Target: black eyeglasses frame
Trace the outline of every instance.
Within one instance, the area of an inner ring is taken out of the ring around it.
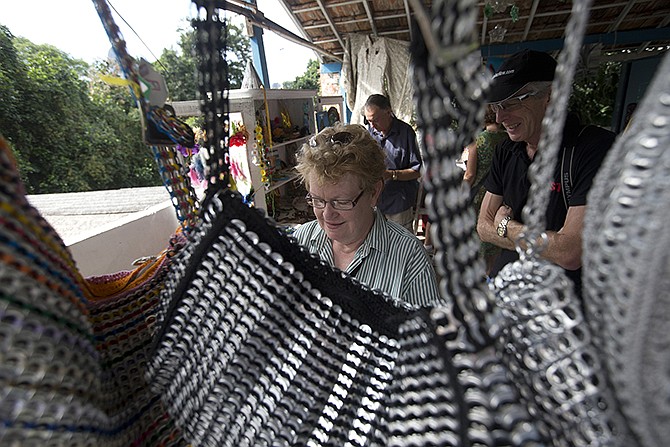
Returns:
[[[364,188],[358,195],[355,199],[351,200],[329,200],[329,201],[319,198],[312,197],[308,192],[305,198],[308,205],[314,208],[319,209],[324,209],[326,206],[326,204],[330,204],[333,209],[340,211],[348,211],[353,209],[357,204],[365,192]],[[342,204],[346,204],[343,207]]]

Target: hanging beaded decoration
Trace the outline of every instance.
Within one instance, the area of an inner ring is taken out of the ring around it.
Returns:
[[[259,120],[256,126],[256,146],[259,156],[258,165],[261,172],[261,180],[263,187],[267,189],[270,185],[273,172],[269,157],[269,150],[266,144],[263,135],[263,128]]]
[[[208,188],[213,191],[227,188],[229,184],[229,170],[226,163],[230,125],[228,96],[229,88],[228,72],[224,55],[211,51],[212,47],[226,47],[225,19],[216,12],[217,8],[213,2],[193,1],[198,10],[198,15],[191,22],[196,34],[196,49],[199,55],[198,60],[197,80],[202,106],[202,113],[204,117],[204,129],[207,136]],[[213,193],[208,193],[206,197],[210,197]],[[202,18],[208,16],[208,21]]]
[[[194,25],[203,59],[199,68],[208,136],[210,185],[199,216],[180,251],[167,253],[160,266],[148,266],[119,294],[95,300],[95,287],[85,287],[63,242],[26,199],[6,145],[0,143],[0,445],[48,445],[413,446],[664,446],[667,442],[670,285],[668,279],[670,238],[662,226],[670,217],[664,204],[670,197],[670,55],[666,57],[627,134],[620,138],[595,181],[585,227],[585,315],[581,311],[560,270],[537,259],[542,225],[529,209],[527,244],[533,248],[507,270],[495,296],[482,284],[483,267],[476,259],[477,243],[471,241],[474,219],[452,164],[463,142],[470,141],[483,114],[481,104],[488,80],[481,78],[474,54],[477,4],[474,0],[435,0],[429,15],[419,0],[411,0],[421,31],[414,44],[417,109],[427,151],[427,207],[433,218],[441,292],[452,301],[447,307],[415,310],[368,288],[310,255],[256,209],[249,208],[228,186],[226,159],[228,110],[224,40],[226,22],[219,14],[221,0],[193,0],[199,11]],[[574,2],[564,51],[557,72],[550,118],[559,123],[589,2]],[[553,165],[550,140],[546,157],[540,160],[532,182],[539,182],[547,165]],[[541,192],[532,192],[530,203],[541,202]],[[449,130],[453,119],[466,134]]]
[[[666,53],[643,100],[637,108],[631,125],[616,141],[593,184],[585,217],[584,238],[584,270],[585,312],[601,364],[614,398],[618,405],[606,408],[620,432],[632,434],[627,441],[624,437],[618,445],[664,446],[670,438],[670,427],[668,423],[670,386],[670,282],[670,234],[667,230],[667,223],[670,219],[670,140],[670,53]]]
[[[178,120],[168,108],[161,108],[148,105],[143,95],[137,94],[133,88],[130,89],[138,104],[145,134],[145,139],[150,146],[155,159],[159,167],[159,172],[165,186],[169,193],[179,221],[187,233],[191,228],[196,218],[199,203],[188,174],[189,167],[181,165],[175,145],[179,144],[189,147],[195,146],[195,135],[188,125]],[[118,27],[113,20],[109,6],[105,0],[92,0],[95,6],[114,50],[120,67],[125,77],[132,85],[139,86],[140,82],[136,61],[131,57],[127,51],[125,42]],[[150,129],[158,129],[157,135],[151,135]]]

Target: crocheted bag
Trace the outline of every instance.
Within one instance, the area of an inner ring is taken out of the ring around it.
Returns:
[[[145,376],[148,350],[154,339],[158,295],[163,286],[168,264],[186,240],[179,232],[168,242],[164,252],[132,270],[90,278],[82,278],[69,252],[53,229],[27,201],[8,148],[2,139],[0,153],[0,323],[0,445],[89,445],[112,446],[143,445],[181,445],[185,443],[158,396],[149,389]],[[195,194],[177,164],[174,147],[152,146],[164,181],[173,198],[178,217],[187,231],[195,215]],[[129,62],[123,41],[118,34],[112,41],[124,61]],[[109,10],[103,8],[101,15],[111,21]]]
[[[487,334],[483,319],[473,309],[490,309],[492,301],[483,285],[473,283],[466,296],[472,300],[455,300],[454,307],[412,313],[310,257],[263,216],[243,205],[239,196],[224,190],[223,182],[214,182],[202,207],[203,217],[192,234],[192,242],[174,261],[162,299],[163,303],[155,354],[150,367],[150,378],[189,441],[199,445],[472,445],[549,444],[549,433],[544,420],[531,417],[506,365],[495,356],[493,339]],[[225,97],[215,96],[204,100],[205,110],[226,110]],[[217,22],[210,13],[197,29],[215,35]],[[221,48],[201,48],[214,67]],[[215,149],[211,159],[226,159]],[[214,84],[203,91],[221,91]],[[211,147],[226,147],[223,139]],[[225,170],[211,177],[226,178]],[[223,127],[212,121],[212,129]]]
[[[586,314],[582,316],[556,268],[531,256],[509,269],[509,285],[532,284],[525,288],[506,287],[494,297],[479,282],[483,269],[474,262],[478,245],[470,240],[473,221],[450,166],[459,141],[448,130],[453,115],[474,134],[482,84],[468,57],[472,37],[445,24],[424,30],[425,46],[418,44],[417,101],[429,157],[430,180],[427,207],[434,218],[442,292],[453,300],[448,307],[412,312],[312,259],[263,216],[242,204],[240,196],[225,189],[225,155],[213,159],[213,188],[180,253],[161,258],[153,270],[137,271],[138,283],[128,282],[127,298],[94,300],[59,237],[27,202],[6,149],[0,148],[0,412],[0,444],[121,445],[183,444],[228,445],[660,445],[667,439],[667,317],[669,305],[667,238],[658,238],[668,210],[657,205],[667,199],[669,124],[670,60],[667,56],[642,106],[628,138],[619,140],[593,187],[594,204],[585,232]],[[474,24],[475,1],[433,1],[433,21],[448,17]],[[226,114],[226,104],[214,99],[208,113],[212,147],[225,147],[225,137],[214,116]],[[197,2],[209,15],[200,31],[214,33],[221,23],[212,17],[216,2]],[[574,2],[576,20],[582,20],[589,3]],[[209,61],[208,80],[218,76],[216,61]],[[437,111],[434,101],[460,107]],[[618,236],[629,231],[633,244]],[[154,296],[162,286],[159,310]],[[615,260],[622,274],[611,275]],[[147,360],[149,375],[142,379]]]
[[[157,295],[163,282],[172,248],[155,261],[112,277],[86,280],[81,277],[69,252],[56,232],[28,202],[7,145],[0,139],[0,418],[0,445],[91,445],[112,446],[145,445],[184,445],[183,441],[158,396],[149,389],[145,376],[146,354],[153,340]],[[122,282],[125,286],[110,290],[108,286]]]
[[[463,324],[464,309],[487,302],[485,288],[474,288],[473,301],[458,307],[412,313],[398,303],[367,289],[312,257],[257,211],[244,206],[239,195],[226,190],[225,134],[209,139],[211,183],[201,209],[202,217],[190,235],[190,244],[174,259],[163,294],[155,354],[150,366],[150,380],[190,442],[199,445],[469,445],[479,442],[487,445],[548,442],[530,416],[504,365],[496,360],[492,342],[474,320]],[[210,1],[195,1],[201,8],[201,20],[194,21],[199,37],[201,89],[209,136],[226,126],[227,101],[219,67],[221,24]],[[206,95],[208,91],[224,93],[220,95]]]
[[[221,190],[205,205],[202,225],[195,231],[193,242],[174,259],[164,293],[155,354],[149,369],[151,380],[189,441],[197,445],[344,445],[351,441],[356,445],[468,445],[479,439],[489,445],[512,442],[512,433],[519,439],[542,441],[511,382],[490,348],[473,352],[466,333],[461,333],[460,348],[451,348],[449,342],[461,329],[443,310],[436,311],[434,323],[426,312],[415,314],[312,257],[257,211],[246,207],[238,194]]]

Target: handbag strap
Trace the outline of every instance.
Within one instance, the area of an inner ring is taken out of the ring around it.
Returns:
[[[163,183],[169,193],[180,224],[187,233],[191,230],[197,218],[199,203],[188,174],[188,167],[181,164],[175,145],[180,144],[191,148],[195,144],[193,131],[188,125],[178,120],[167,106],[162,107],[150,106],[138,88],[141,84],[136,61],[128,52],[125,41],[111,14],[110,8],[106,0],[93,0],[96,9],[116,55],[118,63],[125,78],[129,81],[131,94],[136,101],[140,111],[144,140],[151,148]]]
[[[191,21],[196,33],[196,50],[198,54],[198,85],[201,103],[201,110],[204,117],[204,129],[206,137],[207,166],[206,171],[208,186],[205,201],[209,200],[210,196],[220,190],[228,189],[230,176],[228,163],[229,131],[229,101],[228,97],[230,86],[228,79],[229,75],[228,65],[225,60],[226,42],[228,21],[221,12],[221,7],[225,7],[225,1],[192,0],[197,9],[197,16]]]

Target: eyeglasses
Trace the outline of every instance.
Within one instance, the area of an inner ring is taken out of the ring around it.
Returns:
[[[510,111],[514,110],[521,106],[522,102],[527,99],[538,95],[540,93],[536,91],[532,91],[516,97],[510,98],[506,100],[499,102],[490,104],[491,110],[495,113],[505,110]]]
[[[343,211],[350,210],[354,208],[366,190],[362,190],[356,198],[352,200],[335,200],[327,201],[323,199],[314,197],[308,194],[305,198],[308,205],[318,209],[322,209],[325,208],[326,204],[329,203],[333,209]]]
[[[330,141],[332,144],[336,144],[345,145],[350,143],[354,140],[354,136],[350,132],[342,131],[343,132],[338,132],[334,134],[331,136]]]

